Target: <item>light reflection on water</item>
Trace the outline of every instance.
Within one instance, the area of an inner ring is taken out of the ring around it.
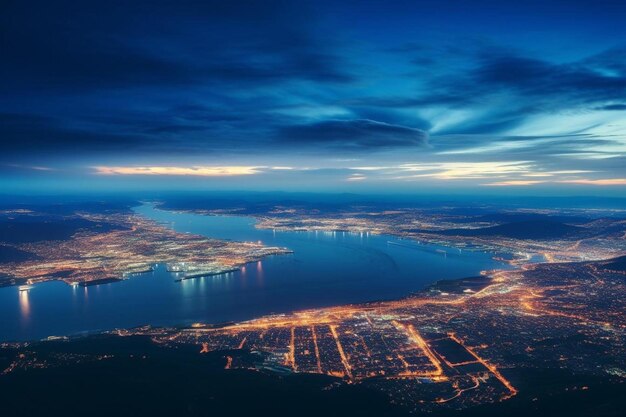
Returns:
[[[28,290],[23,290],[25,291],[19,291],[19,299],[20,309],[22,321],[23,323],[27,323],[30,316],[30,306]]]
[[[264,282],[263,279],[263,268],[262,261],[257,261],[257,284],[262,287]]]

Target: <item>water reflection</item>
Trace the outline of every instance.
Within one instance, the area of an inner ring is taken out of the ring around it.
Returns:
[[[30,316],[30,306],[28,290],[20,290],[19,293],[19,302],[22,319],[27,322]]]
[[[248,277],[246,272],[246,267],[245,265],[240,269],[239,274],[240,278],[241,276],[241,287],[245,289],[246,287],[247,289],[247,279]]]
[[[262,261],[257,261],[257,269],[256,273],[257,277],[257,283],[259,287],[263,287],[264,285],[264,281],[263,268]]]
[[[188,298],[192,295],[194,291],[193,286],[193,281],[195,280],[185,279],[181,279],[180,284],[182,289],[181,293],[183,297],[184,298]]]

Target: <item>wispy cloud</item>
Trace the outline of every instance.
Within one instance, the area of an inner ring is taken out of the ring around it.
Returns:
[[[346,177],[346,181],[362,181],[367,179],[368,178],[364,175],[360,174],[353,174],[347,178]]]
[[[4,166],[13,168],[26,170],[43,171],[56,171],[56,169],[51,167],[43,166],[38,166],[34,165],[32,166],[17,164],[5,164]]]
[[[561,183],[574,184],[586,185],[607,186],[619,186],[626,185],[626,178],[613,178],[609,179],[578,179],[558,181]]]
[[[174,176],[195,176],[218,177],[252,175],[261,173],[261,167],[251,166],[195,166],[191,167],[169,166],[98,166],[94,168],[97,174],[106,175],[151,175]]]
[[[544,181],[534,180],[506,180],[508,181],[503,181],[484,184],[484,185],[489,186],[527,186],[539,184],[544,183]]]
[[[407,173],[420,172],[416,174],[398,176],[397,179],[404,179],[433,178],[443,180],[456,180],[471,179],[490,178],[515,174],[524,174],[532,172],[533,166],[529,161],[510,161],[508,162],[446,162],[427,164],[408,164],[400,165],[398,169]]]
[[[334,119],[315,123],[286,126],[280,129],[277,135],[277,139],[281,144],[298,145],[303,148],[313,146],[348,150],[365,151],[375,149],[383,149],[405,147],[421,147],[427,145],[428,135],[426,131],[417,128],[367,119]]]

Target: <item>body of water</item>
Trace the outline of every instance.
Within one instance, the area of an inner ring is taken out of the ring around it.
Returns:
[[[0,288],[0,340],[27,340],[43,338],[52,335],[66,335],[142,325],[170,325],[187,324],[199,321],[215,323],[245,320],[263,315],[310,308],[403,297],[441,279],[451,279],[477,275],[482,270],[501,268],[505,266],[493,260],[492,254],[433,245],[425,245],[388,236],[341,232],[284,232],[256,229],[254,218],[227,216],[207,216],[158,210],[147,204],[134,209],[140,214],[160,222],[178,231],[199,234],[212,238],[262,242],[266,245],[288,247],[294,254],[274,256],[249,264],[240,272],[175,282],[176,274],[166,272],[165,265],[158,265],[153,272],[139,275],[125,281],[83,288],[69,286],[62,282],[54,281],[37,284],[29,292],[19,292],[17,287]]]

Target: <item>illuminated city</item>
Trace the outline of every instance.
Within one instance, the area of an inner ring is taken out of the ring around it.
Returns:
[[[138,216],[120,214],[101,216],[82,214],[78,218],[94,224],[102,222],[113,230],[103,233],[85,231],[77,233],[67,242],[52,244],[45,242],[18,245],[16,249],[31,252],[37,259],[32,261],[15,263],[10,262],[0,265],[0,276],[8,277],[9,283],[24,283],[31,284],[53,279],[60,279],[71,285],[92,285],[107,281],[124,279],[143,272],[151,271],[154,263],[166,263],[169,271],[181,273],[180,279],[223,274],[237,270],[246,264],[270,255],[289,253],[285,248],[266,247],[256,242],[225,242],[187,234],[182,234]],[[4,214],[11,216],[11,212]]]

